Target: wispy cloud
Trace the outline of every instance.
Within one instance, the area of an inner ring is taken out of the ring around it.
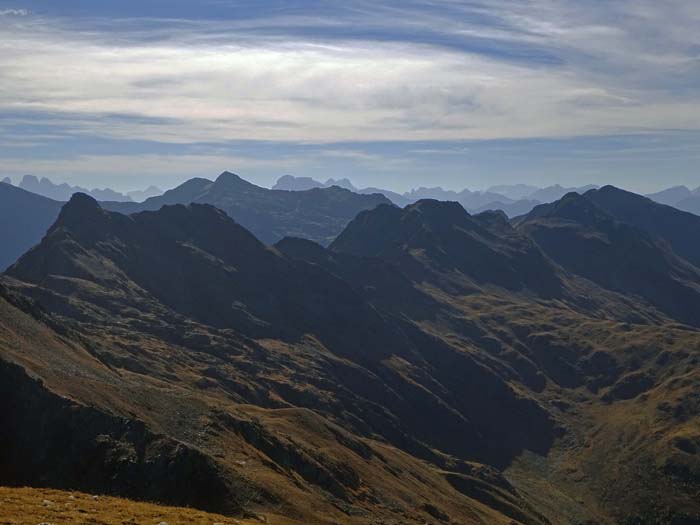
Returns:
[[[27,16],[29,15],[29,11],[25,9],[0,9],[0,16]]]
[[[498,0],[488,3],[446,2],[430,10],[431,3],[411,3],[400,8],[393,1],[370,5],[361,1],[318,17],[281,15],[209,22],[176,20],[162,21],[155,33],[142,29],[150,20],[122,21],[104,29],[97,20],[73,28],[64,21],[35,19],[30,33],[11,24],[4,26],[0,109],[90,116],[121,114],[135,117],[118,125],[105,126],[93,119],[82,124],[91,132],[118,137],[129,136],[168,141],[250,139],[331,141],[366,139],[426,140],[479,139],[624,133],[654,129],[695,129],[700,121],[698,94],[692,87],[698,82],[698,33],[691,29],[700,18],[694,3],[676,1],[662,7],[645,0],[611,2],[608,8],[578,2],[533,0],[522,2]],[[661,40],[657,26],[663,14],[670,37]]]
[[[0,9],[0,16],[29,16],[29,11],[25,9]]]
[[[328,157],[335,155],[332,143],[360,141],[426,142],[580,137],[659,133],[700,129],[700,4],[694,0],[611,0],[603,3],[572,0],[444,0],[439,2],[411,0],[300,1],[287,8],[284,3],[223,0],[178,4],[144,17],[138,1],[107,1],[90,5],[70,1],[39,11],[27,0],[28,9],[0,9],[0,128],[0,145],[24,136],[26,145],[47,134],[184,145],[245,140],[329,144]],[[447,148],[423,147],[431,155],[457,156]],[[342,152],[346,159],[367,154]],[[366,163],[385,161],[369,157]]]

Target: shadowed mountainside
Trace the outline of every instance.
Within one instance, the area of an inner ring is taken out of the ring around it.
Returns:
[[[534,239],[541,248],[560,265],[573,273],[589,279],[607,289],[629,295],[639,296],[670,316],[686,324],[700,326],[700,270],[675,254],[664,241],[637,227],[618,220],[595,204],[590,194],[582,196],[572,192],[556,203],[535,208],[529,215],[518,220],[518,229]],[[658,210],[667,214],[656,217],[662,221],[668,221],[667,215],[675,216],[675,210],[669,208]]]
[[[700,243],[696,242],[700,235],[700,217],[672,207],[657,203],[645,197],[610,186],[606,186],[598,190],[593,190],[585,194],[588,199],[618,220],[632,225],[669,244],[672,250],[695,265],[700,265]]]
[[[62,203],[37,195],[5,183],[0,183],[0,270],[4,270],[13,263],[24,253],[38,242],[58,216]]]
[[[470,215],[458,204],[424,200],[402,209],[385,204],[359,214],[327,249],[309,240],[287,237],[268,247],[224,213],[206,204],[174,205],[127,216],[105,210],[85,194],[73,196],[40,244],[22,257],[3,277],[0,324],[4,393],[19,409],[6,412],[0,459],[11,481],[67,487],[93,484],[113,494],[138,495],[141,486],[125,483],[136,473],[162,492],[146,497],[233,513],[273,511],[305,523],[409,524],[440,523],[472,524],[689,523],[699,514],[700,435],[697,431],[700,333],[658,297],[632,287],[632,276],[603,273],[601,263],[637,249],[639,272],[686,283],[693,293],[698,271],[663,238],[612,216],[587,197],[571,196],[512,225],[500,212]],[[201,480],[202,492],[182,493],[180,468]],[[600,263],[590,269],[568,253],[594,253]],[[562,229],[566,250],[558,253],[549,231]],[[29,457],[47,429],[44,453]],[[622,242],[623,252],[607,247]]]

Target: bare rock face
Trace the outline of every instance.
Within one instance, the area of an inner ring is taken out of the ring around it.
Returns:
[[[127,497],[198,507],[206,510],[229,512],[239,510],[220,468],[208,457],[196,450],[172,439],[149,432],[143,422],[109,415],[94,408],[81,405],[51,393],[38,380],[30,378],[21,367],[0,360],[0,393],[7,402],[0,416],[0,483],[4,485],[40,485],[121,495]]]

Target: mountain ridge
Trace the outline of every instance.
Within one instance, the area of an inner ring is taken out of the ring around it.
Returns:
[[[216,180],[192,179],[158,197],[151,198],[140,204],[107,202],[102,205],[111,210],[126,213],[158,209],[164,204],[187,204],[191,202],[216,205],[249,229],[264,242],[273,243],[288,235],[306,237],[325,244],[329,243],[358,212],[390,201],[379,194],[361,195],[339,187],[317,188],[299,192],[266,189],[253,184],[230,172],[223,172]]]
[[[126,215],[106,209],[88,195],[74,194],[38,245],[27,252],[0,278],[0,384],[14,409],[0,413],[0,471],[17,483],[93,487],[115,494],[149,497],[239,515],[274,511],[302,523],[365,525],[379,522],[423,525],[427,522],[521,525],[664,522],[691,523],[700,510],[696,496],[700,474],[700,435],[697,431],[700,342],[694,303],[700,296],[700,272],[692,261],[693,243],[676,235],[677,227],[693,232],[698,218],[613,187],[570,194],[511,222],[500,212],[468,213],[460,203],[422,200],[403,208],[385,202],[357,214],[329,246],[287,236],[268,246],[227,213],[207,203],[170,204]],[[167,199],[216,191],[232,198],[261,190],[228,172],[215,181],[197,180]],[[657,289],[689,302],[690,307],[671,309]],[[32,454],[32,450],[54,450],[67,440],[75,445],[59,454]],[[193,477],[202,491],[190,491],[181,480]],[[584,256],[609,266],[581,264]],[[686,286],[688,298],[670,286]],[[340,187],[329,195],[348,195]]]

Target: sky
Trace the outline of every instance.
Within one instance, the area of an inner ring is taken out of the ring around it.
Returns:
[[[32,174],[91,188],[108,186],[123,191],[155,184],[166,189],[194,176],[213,178],[225,169],[266,187],[284,173],[321,179],[348,177],[358,186],[373,186],[402,191],[421,186],[480,189],[510,183],[579,185],[608,183],[643,193],[678,184],[700,187],[700,3],[696,0],[340,0],[99,0],[0,0],[0,177]]]

